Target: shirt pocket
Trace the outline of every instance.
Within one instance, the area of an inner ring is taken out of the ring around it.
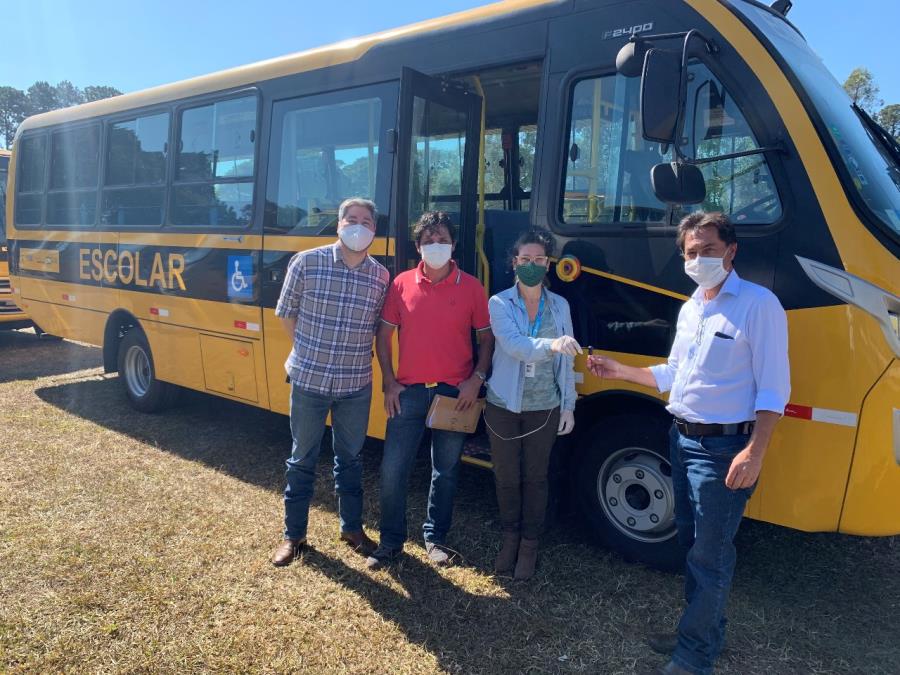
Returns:
[[[726,329],[711,333],[707,340],[708,344],[701,364],[702,370],[707,374],[713,376],[723,376],[733,371],[739,362],[741,347],[735,331]]]

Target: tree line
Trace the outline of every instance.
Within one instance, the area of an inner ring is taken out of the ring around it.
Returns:
[[[65,80],[54,86],[45,81],[37,81],[26,90],[22,90],[8,86],[0,86],[0,135],[3,139],[3,147],[10,148],[18,125],[27,117],[53,110],[111,97],[122,94],[118,89],[108,86],[88,86],[83,89],[78,88],[71,81]]]
[[[885,105],[884,101],[879,97],[880,89],[870,71],[862,67],[858,67],[852,71],[844,83],[843,87],[854,103],[864,110],[892,136],[900,143],[900,104],[896,103]]]

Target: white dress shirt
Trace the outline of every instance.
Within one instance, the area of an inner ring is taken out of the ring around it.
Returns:
[[[715,298],[709,301],[704,300],[704,290],[700,287],[680,309],[675,339],[667,363],[651,367],[660,393],[671,390],[667,410],[677,418],[696,423],[727,424],[756,420],[756,411],[770,411],[782,414],[789,399],[790,385],[786,315],[776,296],[762,286],[740,279],[736,270],[732,270]]]

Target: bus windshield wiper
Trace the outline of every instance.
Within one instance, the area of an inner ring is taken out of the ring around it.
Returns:
[[[855,103],[852,103],[852,108],[872,136],[876,137],[891,157],[898,169],[900,169],[900,145],[894,137],[876,121],[863,109]]]

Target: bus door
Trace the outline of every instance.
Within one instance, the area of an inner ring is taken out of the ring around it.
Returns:
[[[476,259],[475,241],[481,97],[450,81],[428,76],[409,68],[402,71],[395,177],[396,175],[392,228],[396,241],[395,274],[414,267],[419,259],[412,236],[414,224],[424,211],[439,210],[448,212],[458,227],[458,239],[454,257],[462,269],[474,274]]]

